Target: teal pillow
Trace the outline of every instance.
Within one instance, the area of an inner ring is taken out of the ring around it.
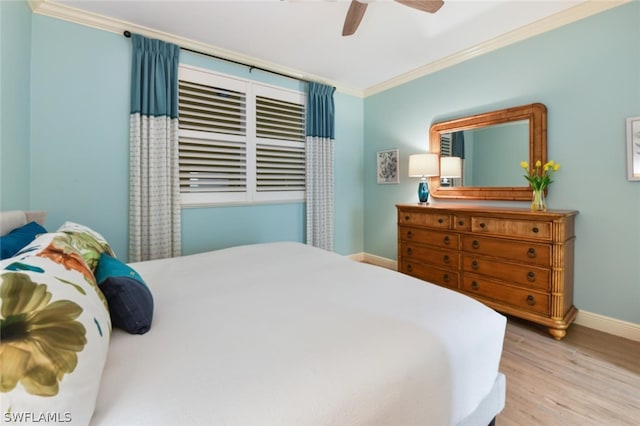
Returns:
[[[120,328],[132,334],[143,334],[149,331],[152,322],[154,305],[152,295],[143,279],[134,269],[112,256],[102,252],[99,260],[95,275],[99,287],[107,300],[113,326]]]
[[[47,233],[47,230],[36,222],[31,222],[13,230],[7,235],[0,237],[0,258],[4,259],[12,257],[23,248],[34,240],[40,234]]]

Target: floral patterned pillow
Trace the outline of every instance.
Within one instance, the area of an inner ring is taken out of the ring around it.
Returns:
[[[40,236],[12,258],[0,262],[0,394],[0,408],[3,419],[10,418],[12,422],[34,423],[54,420],[88,425],[93,413],[101,376],[106,359],[111,329],[110,318],[105,298],[98,288],[94,277],[82,256],[70,243],[72,237],[65,233],[48,233]]]
[[[69,243],[79,251],[93,273],[96,270],[101,254],[106,253],[114,257],[115,254],[103,236],[92,229],[83,225],[67,221],[56,232],[63,232],[67,234],[71,237]]]

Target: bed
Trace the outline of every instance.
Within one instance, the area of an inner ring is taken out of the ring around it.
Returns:
[[[118,425],[488,425],[503,408],[505,401],[505,377],[498,371],[506,322],[505,317],[476,301],[458,293],[388,270],[292,241],[242,246],[175,258],[125,265],[141,277],[153,298],[153,321],[145,334],[132,334],[113,326],[106,350],[102,337],[96,351],[105,353],[90,369],[93,376],[84,382],[82,397],[90,407],[79,413],[78,402],[70,397],[49,405],[21,393],[11,398],[13,412],[45,412],[97,426]],[[74,376],[81,373],[83,351],[78,353],[78,367],[59,381],[60,394],[72,387]],[[15,263],[41,265],[28,252],[3,262],[3,287],[7,266]],[[104,239],[93,230],[68,225],[56,233],[90,232],[102,245]],[[91,317],[85,323],[88,335],[92,331]],[[39,236],[30,246],[42,249],[37,241],[45,236]],[[20,382],[5,397],[21,389]],[[94,339],[87,337],[86,351]],[[86,247],[77,249],[86,258]],[[62,288],[73,298],[68,285]],[[87,392],[87,382],[96,385]],[[3,415],[7,409],[3,398]]]

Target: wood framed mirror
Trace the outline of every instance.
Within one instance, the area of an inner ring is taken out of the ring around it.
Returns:
[[[434,198],[454,199],[489,200],[531,200],[532,190],[523,176],[523,171],[520,167],[520,161],[527,161],[532,164],[539,160],[544,164],[547,156],[547,109],[542,103],[534,103],[441,122],[433,124],[430,129],[430,151],[444,157],[449,156],[461,158],[460,176],[451,178],[438,176],[429,178],[429,191]],[[447,174],[441,170],[441,176]]]

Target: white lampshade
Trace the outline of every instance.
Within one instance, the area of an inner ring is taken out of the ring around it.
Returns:
[[[437,154],[426,153],[428,154],[420,154],[410,155],[409,160],[408,173],[409,177],[421,177],[438,176],[439,172],[439,158]]]
[[[462,168],[461,157],[440,157],[440,177],[445,178],[457,178],[461,177]]]

